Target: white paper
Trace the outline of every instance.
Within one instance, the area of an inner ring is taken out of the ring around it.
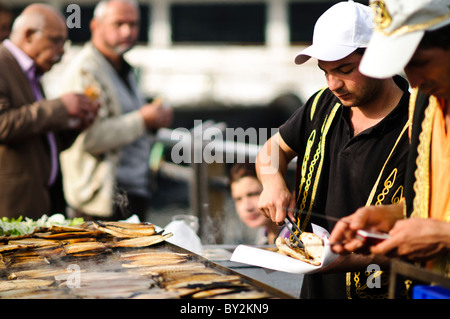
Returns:
[[[332,263],[337,258],[338,254],[333,253],[331,250],[328,239],[329,235],[328,231],[318,225],[312,224],[313,232],[320,237],[321,237],[324,242],[324,257],[320,266],[314,266],[305,262],[298,260],[280,253],[243,245],[239,245],[234,251],[230,259],[230,261],[243,263],[284,272],[299,274],[307,274],[316,272]]]
[[[165,233],[172,233],[173,236],[165,240],[168,242],[183,248],[200,255],[202,254],[203,248],[202,244],[200,239],[195,232],[185,221],[180,220],[178,221],[173,221],[164,227]]]

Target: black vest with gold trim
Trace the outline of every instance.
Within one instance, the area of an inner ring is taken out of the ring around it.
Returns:
[[[316,207],[319,200],[316,196],[323,176],[324,162],[327,149],[327,142],[333,131],[332,127],[339,118],[341,105],[338,100],[330,96],[330,91],[324,88],[314,95],[307,115],[308,127],[305,133],[305,152],[299,156],[297,164],[297,176],[295,194],[297,209],[303,213],[297,220],[298,226],[303,230],[307,229],[310,219],[309,213],[317,212]],[[368,195],[365,205],[375,205],[395,203],[399,202],[404,196],[404,177],[390,161],[404,151],[407,142],[408,124],[405,111],[405,121],[399,124],[401,128],[386,158],[378,159],[384,163],[381,170],[377,172],[377,177],[371,186],[371,191]],[[347,298],[388,298],[389,272],[381,270],[371,272],[364,270],[360,272],[347,272],[345,280]],[[371,279],[380,281],[382,287],[378,289],[371,289],[366,285]]]

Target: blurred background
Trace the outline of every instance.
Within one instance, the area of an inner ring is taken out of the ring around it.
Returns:
[[[127,54],[128,61],[137,68],[137,76],[141,89],[149,100],[159,97],[174,108],[174,121],[172,129],[181,128],[192,129],[196,120],[202,120],[205,127],[230,128],[264,128],[270,133],[272,128],[277,128],[312,94],[326,84],[323,74],[317,67],[317,61],[312,59],[300,67],[292,63],[296,54],[311,43],[314,23],[321,14],[338,1],[314,0],[138,0],[141,10],[141,31],[138,45]],[[200,218],[200,236],[204,244],[234,244],[251,242],[255,232],[245,227],[237,216],[229,193],[228,172],[233,163],[200,163],[175,165],[171,160],[170,152],[174,142],[170,139],[171,129],[156,133],[150,165],[154,172],[152,185],[153,199],[147,220],[163,227],[177,214],[191,214]],[[74,11],[67,10],[70,4],[76,4],[80,9],[79,28],[70,28],[66,52],[61,62],[44,76],[44,87],[48,98],[52,98],[59,79],[64,71],[65,65],[90,37],[89,24],[97,1],[85,0],[49,0],[44,2],[59,8],[68,18]],[[252,162],[258,149],[270,135],[259,137],[257,145],[249,145],[249,140],[233,140],[243,146],[231,148],[235,156],[245,154]],[[35,1],[16,0],[1,2],[17,16],[25,6]],[[287,179],[289,185],[294,186],[295,168],[294,162],[290,167]],[[365,4],[369,1],[356,1]]]

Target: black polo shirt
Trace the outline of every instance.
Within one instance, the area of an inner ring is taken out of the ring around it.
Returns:
[[[360,207],[365,205],[372,189],[393,147],[405,126],[408,119],[409,87],[407,81],[398,75],[395,79],[397,85],[405,92],[396,108],[381,121],[374,126],[354,136],[349,117],[349,109],[343,106],[339,107],[328,133],[325,145],[325,152],[320,179],[314,201],[313,212],[339,218],[352,214]],[[309,120],[311,107],[315,94],[306,102],[306,104],[297,110],[279,129],[279,133],[288,146],[298,154],[298,160],[300,164],[303,158],[311,125],[316,125]],[[389,168],[397,168],[396,181],[402,184],[406,165],[406,158],[409,147],[407,131],[399,142],[394,155],[390,159]],[[316,106],[318,115],[324,119],[316,123],[322,124],[329,112],[321,112],[340,102],[329,89],[325,89]],[[325,226],[330,232],[336,222],[330,220],[328,224],[318,220],[317,222]],[[384,180],[380,181],[378,194],[382,191]],[[383,203],[388,203],[390,199],[387,195]],[[316,131],[320,132],[322,128],[318,127]]]
[[[403,187],[407,156],[409,148],[408,133],[405,129],[408,118],[409,88],[407,81],[397,75],[394,80],[404,93],[396,108],[376,125],[354,136],[349,117],[349,109],[341,105],[336,108],[336,104],[340,102],[328,88],[321,92],[320,98],[316,99],[318,93],[314,94],[304,105],[296,111],[288,121],[279,128],[279,133],[288,146],[298,154],[298,176],[305,158],[310,159],[303,164],[304,178],[309,178],[307,174],[311,171],[309,185],[305,191],[305,186],[297,186],[297,209],[302,199],[307,192],[306,206],[301,210],[309,210],[317,214],[331,216],[333,219],[318,218],[312,215],[307,221],[307,225],[302,221],[303,230],[310,231],[310,223],[319,224],[331,232],[335,224],[335,218],[341,218],[351,214],[366,204],[373,188],[377,185],[371,204],[389,204],[403,197]],[[313,298],[347,298],[345,274],[305,276],[302,295]],[[334,117],[329,126],[322,152],[322,163],[318,164],[321,158],[317,158],[318,151],[312,148],[310,154],[304,155],[312,132],[315,129],[315,139],[317,146],[325,127],[324,123],[330,118],[333,107],[335,111]],[[314,277],[314,285],[310,284]]]

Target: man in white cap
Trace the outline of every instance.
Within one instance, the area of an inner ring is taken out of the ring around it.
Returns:
[[[416,261],[427,261],[427,266],[449,275],[450,247],[450,136],[448,132],[450,121],[450,0],[414,0],[386,1],[370,1],[375,13],[376,29],[360,66],[360,71],[372,77],[385,78],[404,70],[413,89],[410,106],[411,131],[411,145],[405,182],[405,200],[401,204],[358,209],[356,213],[347,218],[345,223],[339,223],[332,235],[333,240],[346,240],[346,245],[333,247],[336,252],[352,251],[363,244],[351,234],[359,228],[374,227],[382,231],[389,231],[391,238],[371,248],[372,253],[401,256]],[[380,224],[379,220],[384,220],[384,225]],[[421,217],[405,219],[406,217]]]
[[[409,94],[406,80],[398,76],[383,80],[369,78],[361,74],[358,68],[364,49],[368,45],[373,29],[373,12],[369,7],[352,1],[335,4],[319,18],[315,25],[312,45],[298,54],[295,59],[295,64],[301,64],[312,57],[317,59],[319,68],[324,71],[328,86],[314,94],[279,130],[264,146],[258,156],[256,166],[263,188],[258,205],[263,213],[277,223],[282,223],[285,217],[294,218],[293,211],[301,212],[300,216],[294,216],[300,229],[310,231],[311,222],[321,225],[331,232],[336,219],[346,216],[361,206],[396,202],[402,197],[405,166],[408,149],[407,124],[407,113]],[[355,298],[375,295],[382,297],[387,295],[387,289],[367,289],[367,265],[374,263],[381,265],[382,260],[370,260],[361,255],[354,254],[337,259],[333,271],[345,271],[340,273],[304,276],[302,298]],[[297,184],[294,199],[288,190],[283,179],[288,163],[298,155]],[[357,272],[345,274],[348,269]],[[317,219],[317,212],[324,216]]]

